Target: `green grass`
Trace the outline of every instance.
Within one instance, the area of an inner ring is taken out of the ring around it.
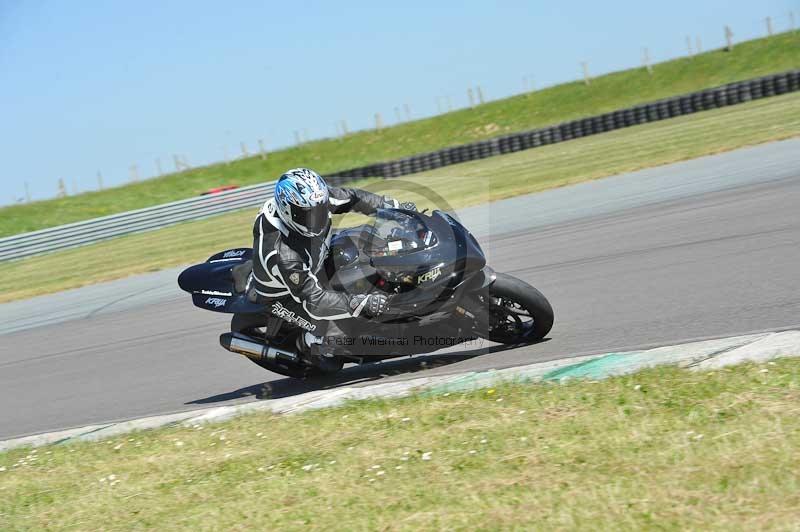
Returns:
[[[226,165],[219,164],[99,192],[85,193],[77,196],[8,207],[0,209],[0,237],[143,207],[194,196],[207,189],[223,184],[244,185],[272,180],[288,168],[304,165],[312,167],[323,173],[347,169],[379,161],[492,137],[506,133],[543,126],[739,80],[800,67],[800,33],[795,32],[738,44],[732,53],[717,51],[657,64],[652,77],[642,68],[614,73],[595,78],[589,88],[580,82],[569,83],[461,110],[376,131],[357,132],[342,139],[327,139],[272,153],[265,162],[256,157]]]
[[[535,529],[540,530],[714,530],[795,529],[800,521],[800,360],[786,359],[760,366],[745,365],[703,374],[665,367],[599,382],[576,381],[568,384],[518,384],[465,393],[365,402],[292,416],[249,415],[222,424],[141,432],[99,442],[14,450],[0,456],[0,521],[4,530],[242,529],[265,530],[443,530]]]
[[[424,186],[445,198],[450,206],[459,207],[576,183],[645,167],[663,164],[758,143],[800,135],[800,94],[791,94],[627,129],[550,146],[448,167],[424,175],[392,180],[375,180],[362,185],[405,199],[416,200],[422,207],[441,207],[426,197],[399,188],[411,182],[416,193]],[[81,248],[0,264],[0,302],[14,300],[202,260],[216,251],[242,245],[251,245],[251,224],[256,212],[248,210],[175,226],[157,231],[125,237]]]

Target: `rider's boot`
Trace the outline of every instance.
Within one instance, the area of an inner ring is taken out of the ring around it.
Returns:
[[[308,332],[298,336],[297,343],[298,351],[310,361],[313,365],[321,370],[325,373],[335,373],[342,369],[344,362],[333,354],[333,348],[325,344],[323,338],[315,336]]]

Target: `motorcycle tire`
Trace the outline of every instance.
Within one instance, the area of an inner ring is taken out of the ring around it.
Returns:
[[[492,299],[505,304],[503,305],[496,304],[495,313],[504,312],[512,319],[516,320],[515,325],[519,325],[515,331],[511,331],[506,328],[493,327],[487,337],[492,341],[505,344],[532,343],[541,340],[547,335],[553,326],[554,318],[553,310],[549,302],[541,292],[527,283],[508,274],[498,273],[495,281],[489,288],[489,293]],[[510,316],[514,310],[525,311],[533,321],[523,325],[519,317]],[[519,308],[511,309],[509,303]],[[505,324],[512,324],[506,320]]]

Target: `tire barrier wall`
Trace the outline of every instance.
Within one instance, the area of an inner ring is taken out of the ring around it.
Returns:
[[[800,69],[729,84],[701,91],[668,98],[595,116],[570,121],[543,128],[516,133],[482,141],[445,148],[439,150],[390,161],[382,162],[325,175],[326,179],[339,183],[356,179],[372,177],[391,178],[435,169],[446,166],[529,149],[633,126],[738,104],[800,90]]]
[[[446,166],[539,147],[628,127],[729,106],[800,90],[800,69],[729,84],[697,92],[669,98],[595,116],[574,120],[539,129],[531,130],[361,167],[324,175],[329,184],[339,185],[359,179],[371,177],[391,178],[427,171]],[[124,235],[158,229],[184,221],[194,220],[227,212],[261,205],[266,195],[272,192],[274,183],[265,183],[207,196],[203,196],[138,210],[12,236],[0,239],[0,262],[89,244]]]

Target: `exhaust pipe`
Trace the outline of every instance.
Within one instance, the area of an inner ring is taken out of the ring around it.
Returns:
[[[247,357],[256,360],[266,360],[274,362],[285,361],[295,363],[299,363],[299,357],[295,352],[275,348],[258,341],[251,337],[238,333],[225,333],[220,336],[220,345],[227,350]]]

